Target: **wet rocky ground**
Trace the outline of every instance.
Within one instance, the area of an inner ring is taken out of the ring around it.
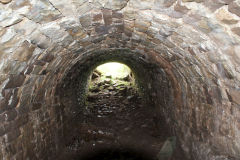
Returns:
[[[109,77],[102,79],[99,77],[95,77],[95,79],[91,82],[87,100],[86,108],[84,110],[83,117],[76,117],[73,127],[73,131],[76,135],[72,137],[71,141],[66,144],[67,148],[65,152],[61,158],[71,160],[149,160],[153,160],[157,159],[157,155],[166,140],[170,135],[164,127],[164,125],[161,126],[161,120],[157,119],[156,116],[154,107],[146,104],[136,90],[129,77],[114,80]],[[185,160],[179,151],[175,151],[171,159],[180,159]]]

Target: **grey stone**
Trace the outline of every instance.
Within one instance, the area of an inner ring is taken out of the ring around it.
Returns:
[[[38,0],[40,1],[36,1],[34,5],[31,8],[30,12],[25,15],[29,19],[37,23],[41,23],[54,21],[55,20],[61,17],[61,13],[52,6],[49,2],[50,1],[44,0]]]
[[[154,4],[156,8],[160,8],[159,9],[163,7],[169,7],[173,5],[176,1],[177,0],[155,0]]]
[[[1,21],[0,19],[0,26],[3,27],[9,27],[21,22],[23,19],[23,17],[19,15],[12,15],[14,14],[7,16],[9,17],[3,18],[5,19]]]
[[[41,32],[46,36],[50,38],[52,41],[57,42],[61,42],[63,38],[67,35],[67,32],[64,31],[60,29],[60,26],[56,24],[49,24],[41,28]]]
[[[0,41],[1,43],[5,43],[9,41],[16,36],[16,33],[14,29],[11,28],[7,30],[5,34],[1,37]]]

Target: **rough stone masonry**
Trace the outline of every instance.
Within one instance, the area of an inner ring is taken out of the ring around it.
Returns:
[[[61,150],[61,142],[64,138],[64,129],[73,115],[78,112],[80,100],[85,96],[77,97],[76,92],[85,90],[88,77],[94,66],[113,59],[129,65],[141,81],[149,84],[141,84],[146,91],[153,93],[151,98],[165,118],[170,130],[177,135],[183,150],[188,158],[196,160],[240,160],[240,154],[240,0],[60,0],[0,0],[0,160],[52,160]],[[143,73],[147,73],[150,79],[145,79]],[[67,93],[64,97],[63,91]]]

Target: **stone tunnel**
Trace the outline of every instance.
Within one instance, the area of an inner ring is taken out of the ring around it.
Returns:
[[[0,160],[53,160],[62,151],[62,142],[66,139],[71,121],[74,116],[81,112],[81,108],[84,104],[88,79],[95,67],[106,62],[115,61],[125,64],[131,68],[145,97],[149,99],[156,110],[158,116],[163,117],[170,132],[177,137],[177,143],[187,158],[195,160],[240,160],[240,154],[240,20],[240,0],[60,0],[0,0]]]

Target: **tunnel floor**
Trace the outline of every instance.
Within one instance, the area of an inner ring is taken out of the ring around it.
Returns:
[[[86,107],[83,112],[83,116],[77,116],[72,123],[71,139],[67,142],[65,151],[61,154],[59,159],[78,160],[134,160],[136,159],[153,160],[157,159],[157,155],[167,138],[171,136],[165,126],[161,124],[161,120],[158,119],[152,106],[146,104],[127,79],[118,80],[117,82],[112,82],[111,79],[106,79],[100,82],[95,82],[92,88],[90,88],[87,100]],[[180,149],[176,148],[170,160],[182,160],[186,159]]]

